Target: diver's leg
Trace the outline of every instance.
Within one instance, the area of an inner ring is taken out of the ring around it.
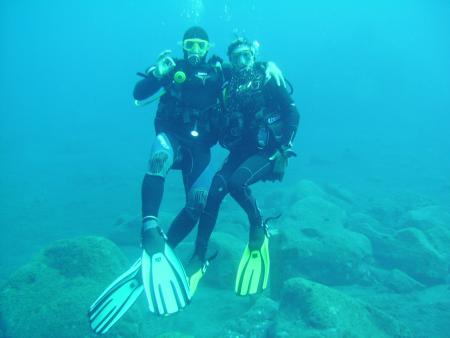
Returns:
[[[165,234],[159,226],[157,216],[162,199],[165,177],[178,157],[178,142],[171,140],[169,134],[158,134],[152,148],[148,171],[145,176],[142,189],[142,210],[143,214],[142,239],[143,252],[140,261],[141,278],[150,311],[162,315],[166,315],[179,311],[189,303],[191,296],[189,284],[183,265],[167,243]]]
[[[216,223],[220,206],[224,198],[228,193],[228,180],[231,175],[239,164],[238,159],[233,156],[229,156],[222,167],[214,176],[208,195],[205,207],[200,217],[197,236],[195,245],[194,256],[198,256],[201,260],[205,261],[208,244],[212,233]]]
[[[217,254],[217,252],[210,256],[206,257],[208,243],[216,222],[218,213],[221,203],[227,192],[227,179],[234,170],[235,166],[233,168],[228,160],[219,172],[215,174],[208,194],[206,205],[200,217],[200,222],[195,245],[195,249],[187,268],[190,284],[191,295],[196,291],[197,287],[205,272],[210,262]]]
[[[217,254],[217,252],[207,257],[207,249],[209,240],[215,225],[220,205],[227,192],[226,178],[219,172],[214,176],[208,196],[205,208],[201,214],[198,231],[196,239],[194,252],[186,269],[189,279],[191,295],[195,293],[200,281],[203,277],[210,262]]]
[[[241,164],[240,165],[231,176],[228,182],[228,189],[231,195],[243,209],[246,213],[248,217],[250,225],[250,247],[257,247],[261,245],[265,235],[260,209],[258,208],[256,200],[252,194],[249,186],[254,183],[268,176],[268,175],[272,170],[272,163],[267,156],[258,154],[250,157]]]
[[[174,148],[168,137],[165,133],[159,133],[152,145],[151,153],[148,166],[148,170],[145,175],[142,184],[141,194],[142,200],[142,210],[143,228],[154,227],[156,226],[156,221],[163,196],[165,177],[172,166],[174,161]]]
[[[214,171],[214,166],[210,160],[211,156],[209,147],[185,147],[183,150],[183,165],[182,169],[184,186],[186,195],[186,204],[173,221],[168,232],[168,242],[172,247],[176,247],[192,230],[197,223],[201,213],[206,203],[207,194],[210,187]]]
[[[201,260],[205,260],[209,240],[216,223],[221,203],[228,192],[226,178],[219,171],[214,177],[208,195],[205,207],[200,217],[198,231],[195,246],[194,255],[198,256]]]

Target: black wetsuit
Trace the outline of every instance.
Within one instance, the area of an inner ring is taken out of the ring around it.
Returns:
[[[299,115],[296,107],[292,99],[284,87],[278,86],[273,79],[266,83],[261,65],[256,64],[251,71],[234,75],[227,86],[224,98],[225,112],[223,116],[222,130],[219,142],[231,151],[223,166],[214,176],[209,193],[206,206],[201,216],[195,254],[204,260],[208,242],[216,222],[222,200],[229,193],[246,212],[250,223],[250,238],[253,231],[262,225],[262,217],[249,186],[259,180],[272,180],[273,162],[269,159],[275,152],[283,146],[289,146],[296,132],[299,121]]]
[[[224,71],[211,62],[193,66],[183,59],[175,61],[176,65],[173,70],[160,79],[154,76],[152,67],[146,73],[146,77],[137,83],[134,90],[134,99],[139,100],[144,100],[163,88],[167,92],[160,99],[155,120],[156,137],[153,143],[148,171],[144,177],[142,185],[142,212],[143,222],[152,217],[157,217],[163,195],[165,177],[170,169],[177,169],[182,171],[183,179],[186,195],[186,203],[184,207],[174,220],[168,232],[168,243],[174,247],[190,232],[197,222],[204,207],[213,174],[210,167],[210,148],[217,142],[218,132],[218,103],[223,83]],[[181,83],[177,83],[174,78],[184,72],[186,79]],[[194,137],[190,132],[198,131],[198,136]]]

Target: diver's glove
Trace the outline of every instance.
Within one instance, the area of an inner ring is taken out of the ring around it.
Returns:
[[[211,65],[216,65],[218,63],[223,64],[224,60],[220,57],[214,54],[215,55],[212,55],[208,61],[208,63],[213,64]]]
[[[284,77],[280,69],[274,62],[268,61],[266,64],[265,71],[266,81],[268,81],[272,78],[274,78],[278,86],[283,85],[283,87],[286,87],[286,82]]]
[[[282,181],[284,176],[285,170],[288,164],[288,158],[298,156],[292,149],[291,145],[282,145],[269,159],[273,161],[273,165],[272,176],[273,180],[277,180]]]
[[[163,77],[167,74],[174,68],[176,64],[175,62],[169,55],[171,52],[171,50],[164,50],[159,56],[156,63],[156,66],[151,68],[150,70],[152,70],[155,77],[159,79]]]

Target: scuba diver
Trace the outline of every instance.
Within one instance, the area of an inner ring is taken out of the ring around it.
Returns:
[[[286,88],[277,85],[273,79],[266,81],[263,64],[256,61],[258,45],[239,37],[228,47],[228,57],[233,68],[232,76],[224,90],[224,112],[221,119],[222,128],[219,137],[219,143],[230,152],[222,167],[214,176],[203,213],[200,219],[194,256],[198,262],[205,262],[208,243],[217,219],[219,208],[224,197],[229,193],[246,213],[250,224],[249,233],[249,241],[239,264],[235,284],[235,292],[242,296],[254,294],[263,291],[267,286],[270,268],[270,263],[268,246],[269,242],[267,220],[263,221],[260,210],[249,186],[261,180],[282,181],[289,157],[295,156],[292,144],[299,122],[299,115],[296,106]],[[204,274],[198,273],[197,280],[201,279]]]
[[[147,99],[154,100],[154,96],[159,99],[154,126],[156,134],[152,147],[147,171],[143,179],[141,192],[142,202],[142,255],[131,268],[115,280],[90,307],[89,318],[91,327],[95,333],[106,333],[134,303],[141,293],[145,292],[148,301],[149,311],[159,315],[169,315],[182,309],[189,303],[195,289],[190,289],[190,281],[182,264],[175,254],[173,250],[189,233],[197,223],[205,205],[213,174],[210,161],[210,148],[218,141],[221,88],[225,80],[231,76],[231,66],[222,63],[220,58],[214,56],[207,60],[207,54],[211,46],[208,35],[203,28],[195,26],[185,31],[182,42],[184,58],[176,59],[169,56],[170,50],[161,53],[155,65],[147,69],[143,76],[134,89],[134,97],[141,105]],[[158,215],[163,196],[165,179],[171,169],[181,170],[186,197],[186,204],[173,221],[166,235],[159,224]],[[274,64],[267,63],[264,70],[278,82],[283,80],[279,70]],[[208,262],[204,262],[202,269],[206,269]]]

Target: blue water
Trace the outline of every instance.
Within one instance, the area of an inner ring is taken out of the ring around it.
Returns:
[[[261,43],[261,59],[275,61],[295,88],[294,96],[302,117],[300,129],[295,146],[301,158],[288,169],[297,174],[287,176],[287,182],[303,178],[341,185],[364,196],[380,196],[403,192],[425,196],[446,206],[450,201],[450,2],[443,0],[319,1],[218,0],[178,1],[94,1],[19,0],[0,2],[0,243],[2,250],[0,265],[2,278],[54,239],[106,231],[120,216],[138,216],[140,208],[140,183],[144,172],[153,131],[154,107],[134,108],[131,92],[138,77],[134,74],[151,65],[162,50],[171,49],[176,56],[181,56],[179,43],[184,30],[195,23],[205,27],[215,45],[211,52],[223,57],[235,31]],[[174,174],[173,187],[179,188],[180,183]],[[175,198],[174,205],[181,205],[183,201]]]

